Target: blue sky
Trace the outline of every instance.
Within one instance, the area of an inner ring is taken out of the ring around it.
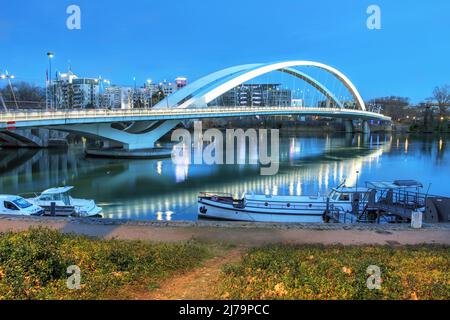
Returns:
[[[102,76],[119,84],[132,84],[134,75],[140,84],[149,78],[156,80],[172,79],[178,76],[186,76],[192,80],[213,71],[236,64],[297,59],[315,60],[329,64],[341,70],[353,81],[365,99],[388,95],[408,96],[415,102],[429,97],[434,86],[450,83],[450,0],[421,1],[417,0],[280,0],[274,1],[258,0],[188,0],[155,1],[151,0],[107,1],[99,0],[20,0],[10,1],[2,0],[0,12],[0,72],[7,70],[18,78],[43,85],[47,66],[46,52],[51,50],[56,53],[53,70],[66,71],[69,61],[77,75]],[[380,6],[382,14],[382,30],[370,30],[366,27],[367,7],[372,4]],[[81,30],[69,30],[66,26],[66,9],[71,3],[81,7]]]

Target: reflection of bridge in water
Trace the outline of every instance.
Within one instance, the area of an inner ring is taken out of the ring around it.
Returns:
[[[383,152],[390,149],[391,141],[389,137],[358,135],[347,135],[343,137],[328,137],[318,143],[318,138],[289,138],[280,152],[281,161],[280,172],[274,176],[259,176],[259,166],[243,165],[238,167],[232,166],[198,166],[186,164],[174,165],[171,160],[128,161],[101,159],[86,159],[80,149],[71,149],[67,152],[47,150],[30,151],[22,150],[4,150],[7,156],[0,161],[0,188],[11,193],[21,193],[42,190],[46,188],[65,184],[76,186],[76,196],[91,198],[95,197],[104,208],[106,213],[119,218],[137,218],[151,215],[157,218],[165,219],[169,218],[180,219],[178,213],[187,211],[195,204],[198,192],[208,190],[241,194],[245,192],[298,195],[304,193],[322,192],[346,179],[350,185],[356,181],[356,171],[378,159]]]
[[[242,170],[237,180],[236,175],[231,174],[219,181],[215,179],[221,176],[209,173],[197,179],[197,187],[191,188],[187,191],[176,192],[152,196],[148,199],[138,200],[128,207],[118,211],[118,218],[138,218],[135,212],[144,211],[156,212],[165,217],[164,213],[168,212],[170,216],[174,206],[183,207],[189,207],[196,203],[198,193],[205,190],[225,192],[238,196],[245,192],[251,192],[269,194],[282,194],[291,195],[310,194],[316,191],[324,192],[346,179],[349,185],[356,183],[356,172],[361,170],[364,164],[370,164],[375,161],[386,151],[390,149],[390,141],[384,141],[373,148],[365,148],[359,149],[355,146],[342,146],[335,150],[327,146],[323,153],[300,158],[295,160],[295,153],[301,150],[294,137],[291,141],[288,155],[291,159],[289,165],[284,165],[276,176],[260,176],[255,169],[248,171]],[[177,166],[178,179],[186,178],[190,174],[188,166]]]

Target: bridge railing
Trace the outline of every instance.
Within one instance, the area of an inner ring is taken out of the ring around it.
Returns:
[[[189,108],[181,109],[177,108],[157,109],[103,109],[81,110],[44,111],[11,111],[0,113],[0,122],[38,120],[67,119],[84,119],[107,117],[105,118],[126,117],[156,116],[173,115],[217,114],[242,113],[240,114],[276,113],[281,111],[292,112],[305,112],[321,114],[321,113],[336,114],[344,112],[348,114],[363,115],[372,115],[379,118],[380,114],[372,112],[352,109],[308,107],[277,106],[275,107],[215,107],[191,109]]]

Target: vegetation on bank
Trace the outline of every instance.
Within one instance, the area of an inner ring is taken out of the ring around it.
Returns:
[[[450,248],[438,246],[377,247],[305,246],[298,247],[290,246],[272,246],[266,248],[252,249],[243,258],[240,264],[226,266],[224,270],[223,283],[221,290],[222,298],[231,299],[401,299],[450,299]],[[379,266],[381,273],[381,290],[369,290],[367,286],[368,273],[367,268],[372,265]]]
[[[224,265],[218,288],[206,283],[218,298],[227,299],[450,299],[450,247],[442,246],[339,246],[305,245],[301,246],[279,245],[249,249],[237,264]],[[219,252],[226,255],[227,246],[194,242],[170,244],[160,244],[135,241],[104,240],[65,234],[45,228],[36,228],[24,232],[0,234],[0,299],[128,299],[133,292],[149,292],[159,287],[164,280],[196,267]],[[67,267],[76,265],[81,269],[80,290],[70,290],[67,286]],[[369,290],[367,283],[369,266],[379,266],[381,273],[381,289]]]
[[[178,272],[198,266],[200,262],[210,256],[210,250],[204,245],[192,242],[173,244],[152,244],[136,241],[101,240],[88,238],[83,236],[67,235],[44,228],[36,228],[25,232],[0,234],[0,299],[97,299],[113,297],[116,290],[132,283],[146,284],[149,288],[154,287],[163,279]],[[67,279],[71,274],[67,274],[67,267],[77,265],[81,271],[81,290],[69,290],[67,286]]]

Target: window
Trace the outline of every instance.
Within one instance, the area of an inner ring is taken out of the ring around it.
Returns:
[[[350,200],[350,196],[351,195],[347,194],[344,193],[340,195],[339,200],[340,201],[348,201]]]
[[[20,198],[15,200],[14,199],[13,203],[18,206],[18,207],[23,209],[32,206],[32,204],[25,200],[26,199]]]
[[[12,202],[6,201],[4,203],[4,207],[9,210],[19,210]]]

